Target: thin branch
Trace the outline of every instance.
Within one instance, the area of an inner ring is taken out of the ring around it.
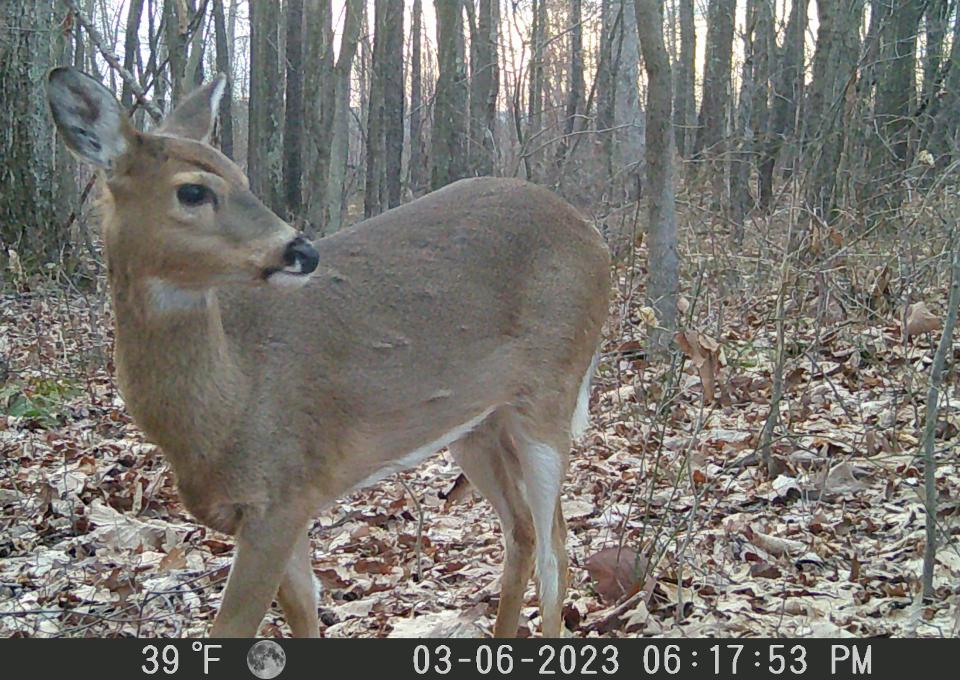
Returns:
[[[934,446],[939,398],[946,356],[952,349],[954,328],[956,324],[960,299],[960,248],[956,245],[955,236],[951,233],[949,241],[953,246],[950,290],[947,315],[944,321],[943,330],[930,372],[930,381],[927,399],[923,443],[925,507],[925,522],[926,536],[922,576],[923,590],[923,597],[928,599],[934,596],[933,580],[935,559],[937,546],[936,525],[937,495],[935,474],[936,470]]]
[[[158,122],[162,119],[163,115],[161,111],[152,101],[148,100],[137,80],[121,63],[116,55],[104,46],[103,39],[91,20],[85,16],[75,0],[63,0],[64,5],[73,13],[77,20],[87,32],[90,39],[97,48],[105,60],[121,77],[140,103],[153,119]]]

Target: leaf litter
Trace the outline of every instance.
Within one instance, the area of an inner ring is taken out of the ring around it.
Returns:
[[[960,478],[956,448],[960,414],[948,401],[937,440],[940,545],[933,602],[920,598],[924,526],[922,463],[917,456],[926,376],[936,339],[935,302],[911,308],[905,330],[895,315],[823,328],[800,308],[784,373],[785,393],[771,450],[777,474],[765,475],[756,452],[770,405],[775,357],[774,296],[751,299],[717,328],[708,311],[689,319],[690,294],[681,299],[686,325],[678,333],[673,368],[649,363],[642,348],[652,316],[622,268],[591,399],[592,428],[575,446],[563,494],[572,569],[564,619],[572,636],[947,636],[956,634],[960,597]],[[29,292],[0,297],[0,357],[4,368],[0,418],[0,636],[202,636],[217,611],[233,549],[233,539],[196,524],[181,505],[161,454],[132,425],[115,386],[110,358],[112,319],[101,294]],[[490,633],[496,609],[503,552],[498,525],[487,503],[462,482],[459,468],[442,453],[416,469],[346,497],[318,516],[312,528],[314,571],[320,584],[321,633],[326,636],[476,636]],[[529,584],[519,634],[534,635],[539,625],[534,586]],[[286,634],[282,613],[274,606],[260,630],[266,636]],[[401,481],[419,498],[425,522],[417,553],[418,510]]]

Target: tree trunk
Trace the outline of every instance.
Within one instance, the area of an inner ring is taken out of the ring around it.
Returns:
[[[942,96],[935,100],[936,106],[932,114],[933,118],[932,129],[927,147],[934,159],[937,169],[943,171],[957,155],[956,133],[960,125],[960,11],[955,15],[949,58],[942,71]]]
[[[195,88],[203,84],[205,80],[203,65],[205,48],[206,44],[204,38],[204,24],[206,20],[207,3],[203,3],[199,9],[196,0],[189,0],[187,6],[188,10],[184,16],[186,21],[181,20],[182,27],[181,32],[186,33],[188,28],[195,22],[196,27],[191,36],[189,53],[185,68],[185,89],[187,94]],[[204,12],[203,16],[197,16],[200,9]]]
[[[557,148],[556,162],[558,173],[562,173],[572,141],[570,137],[575,131],[577,127],[577,121],[584,98],[584,87],[582,29],[582,0],[571,0],[568,21],[570,28],[570,59],[567,82],[567,98],[564,117],[563,135]]]
[[[641,109],[639,89],[640,50],[635,9],[631,0],[617,0],[622,6],[622,28],[615,91],[615,123],[616,127],[614,149],[614,172],[621,176],[626,200],[635,200],[639,194],[639,169],[644,147],[644,117]]]
[[[386,199],[384,190],[385,180],[385,144],[384,123],[385,113],[384,80],[385,22],[385,0],[377,0],[374,4],[374,29],[368,105],[365,164],[364,216],[368,218],[383,212]]]
[[[696,34],[694,16],[694,0],[679,0],[680,46],[679,71],[677,75],[677,91],[675,92],[674,119],[677,147],[684,158],[688,158],[692,151],[696,121],[695,89],[696,75],[695,61],[696,51]]]
[[[736,152],[731,160],[732,164],[730,176],[730,203],[728,217],[732,225],[735,246],[741,246],[744,238],[744,224],[752,198],[749,187],[751,154],[754,144],[754,112],[756,83],[757,39],[756,35],[758,12],[758,0],[748,0],[746,14],[745,29],[742,36],[744,61],[741,66],[741,85],[736,116]]]
[[[404,8],[402,0],[385,0],[384,45],[381,53],[382,61],[382,81],[384,101],[383,119],[385,156],[386,188],[385,200],[389,209],[401,204],[401,185],[402,157],[404,142],[404,81],[403,64],[404,60],[403,47]]]
[[[723,154],[722,144],[727,130],[727,114],[730,101],[732,46],[736,0],[709,0],[708,21],[702,98],[694,150],[697,156],[718,157]]]
[[[432,135],[432,169],[431,188],[435,190],[467,175],[466,160],[466,145],[468,110],[468,90],[466,72],[462,18],[462,0],[436,0],[436,10],[438,34],[438,64],[439,70],[435,98],[434,127]]]
[[[807,208],[816,219],[829,223],[835,216],[835,192],[837,185],[837,174],[846,137],[845,94],[857,62],[859,50],[859,30],[862,18],[863,0],[817,0],[819,23],[813,66],[813,75],[805,116],[808,133],[804,134],[804,164],[808,169],[805,179]]]
[[[312,236],[324,231],[327,217],[327,183],[330,160],[336,90],[334,70],[334,36],[331,0],[306,0],[304,7],[304,61],[310,66],[303,75],[303,91],[305,118],[304,172],[306,176],[302,184],[305,195],[306,232]]]
[[[944,44],[947,30],[949,10],[951,4],[950,0],[930,0],[925,6],[924,14],[925,52],[923,60],[923,78],[920,108],[920,114],[929,114],[929,109],[937,93],[940,71],[944,56]],[[928,124],[932,119],[927,115],[923,118]],[[929,127],[925,125],[925,130],[929,131]]]
[[[124,67],[129,73],[134,73],[135,69],[136,58],[140,48],[139,37],[139,29],[142,16],[143,0],[131,0],[129,5],[125,32],[124,49]],[[134,105],[133,93],[128,84],[124,82],[121,95],[121,103],[124,109],[129,110]]]
[[[422,0],[414,0],[411,21],[411,61],[410,128],[410,153],[408,167],[410,193],[416,198],[426,185],[426,175],[425,170],[427,162],[425,151],[422,129],[425,116],[422,87]]]
[[[769,136],[763,148],[759,168],[759,204],[765,210],[769,209],[773,198],[774,175],[778,159],[789,140],[795,145],[798,117],[798,110],[803,99],[805,66],[804,61],[804,48],[808,19],[807,7],[808,1],[793,3],[784,35],[784,43],[779,55],[779,67],[773,82],[772,105]]]
[[[543,166],[543,151],[538,149],[542,144],[545,68],[544,62],[548,30],[547,23],[547,0],[532,0],[531,53],[529,64],[527,125],[524,154],[528,159],[531,176],[527,178],[535,181],[542,176]]]
[[[176,107],[184,93],[188,50],[183,34],[187,22],[186,7],[176,0],[164,0],[164,10],[166,49],[169,62],[170,82],[171,108]]]
[[[640,52],[633,0],[604,0],[601,9],[601,40],[597,79],[597,123],[602,154],[607,163],[606,171],[609,176],[617,178],[617,193],[624,188],[623,180],[627,179],[627,195],[636,194],[637,177],[630,179],[624,175],[625,168],[638,164],[643,152],[643,119],[639,102],[638,75]]]
[[[678,282],[678,263],[674,176],[674,148],[671,112],[672,93],[670,66],[663,40],[662,0],[635,0],[635,16],[648,80],[646,138],[645,148],[648,195],[648,270],[647,297],[656,314],[658,323],[651,333],[650,339],[653,352],[665,355],[676,329]]]
[[[68,187],[57,174],[58,160],[68,153],[58,141],[46,106],[45,73],[52,65],[51,56],[63,13],[61,6],[48,0],[25,0],[17,3],[0,2],[0,91],[4,100],[0,110],[0,156],[3,160],[3,170],[0,174],[0,263],[4,265],[9,249],[16,252],[25,268],[32,271],[45,262],[57,262],[68,235],[60,231],[68,213],[65,192]]]
[[[216,60],[217,70],[227,76],[227,82],[224,95],[221,101],[218,115],[220,147],[221,151],[229,158],[234,159],[234,140],[232,110],[232,96],[233,74],[230,48],[224,14],[223,0],[213,0],[214,23],[216,48]]]
[[[608,177],[613,174],[614,140],[613,130],[615,123],[616,73],[620,58],[620,49],[622,29],[622,4],[613,0],[601,0],[601,31],[596,79],[597,101],[596,123],[602,159],[607,163],[605,170]]]
[[[304,140],[303,65],[303,0],[287,0],[286,31],[286,91],[285,114],[283,137],[283,175],[287,214],[288,218],[299,222],[303,209],[301,187],[302,165],[302,151]]]
[[[706,162],[705,171],[712,187],[712,202],[714,209],[729,212],[731,200],[727,178],[732,163],[727,153],[729,111],[731,103],[731,79],[732,43],[737,0],[710,0],[709,4],[702,97],[693,157]],[[699,170],[697,165],[691,165],[691,171]]]
[[[495,128],[497,97],[499,89],[499,73],[497,49],[498,39],[499,0],[479,0],[475,20],[471,25],[470,149],[470,168],[473,176],[493,175],[495,151]]]
[[[279,37],[279,24],[281,16],[279,0],[249,0],[250,22],[250,86],[247,171],[251,189],[272,211],[283,214],[284,200],[282,177],[282,146],[281,123],[283,119],[283,105],[282,88],[277,85],[282,82],[278,53]]]
[[[334,94],[331,127],[330,154],[326,188],[326,214],[324,220],[324,234],[330,234],[340,229],[343,222],[343,217],[349,137],[351,75],[358,44],[363,10],[363,0],[346,0],[345,22],[340,51],[334,71]]]
[[[884,65],[878,76],[873,119],[870,129],[870,183],[878,189],[872,193],[869,209],[879,214],[899,207],[903,199],[903,173],[910,161],[910,140],[916,108],[916,52],[918,28],[926,3],[922,0],[888,0],[894,4],[882,31],[883,35],[881,61]]]

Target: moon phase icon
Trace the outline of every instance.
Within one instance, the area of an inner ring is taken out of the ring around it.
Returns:
[[[272,640],[260,640],[251,647],[247,655],[248,667],[255,677],[261,680],[271,680],[279,676],[284,669],[286,661],[286,655],[281,646]]]

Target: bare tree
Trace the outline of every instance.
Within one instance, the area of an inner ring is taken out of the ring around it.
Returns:
[[[919,23],[927,3],[923,0],[890,0],[893,6],[889,17],[884,23],[881,56],[882,68],[878,74],[871,133],[869,178],[881,190],[871,192],[869,209],[882,213],[899,207],[903,199],[902,173],[906,169],[911,157],[909,145],[917,105],[916,54]]]
[[[768,136],[760,149],[758,173],[759,191],[759,205],[766,210],[772,203],[776,164],[787,141],[795,139],[799,108],[803,100],[805,70],[804,57],[805,40],[808,21],[807,0],[791,3],[791,12],[784,33],[783,45],[778,54],[778,64],[772,79],[771,110]]]
[[[408,165],[410,192],[415,196],[419,195],[426,184],[426,152],[423,141],[423,123],[426,117],[424,109],[425,103],[423,99],[423,41],[423,0],[414,0],[410,21],[410,161]]]
[[[250,39],[250,90],[247,167],[251,188],[270,208],[281,213],[284,203],[282,177],[282,150],[283,90],[278,85],[282,80],[278,53],[280,20],[281,16],[279,0],[250,0],[249,5],[251,34]]]
[[[329,147],[329,159],[326,184],[325,216],[322,221],[324,233],[329,234],[338,230],[342,227],[345,198],[345,179],[348,155],[350,108],[351,76],[359,39],[363,6],[362,0],[347,0],[345,7],[345,19],[340,51],[333,72],[333,83],[332,118],[330,122],[331,136]]]
[[[582,8],[582,0],[571,0],[569,6],[570,57],[567,80],[567,98],[564,116],[563,136],[558,144],[556,156],[556,162],[558,173],[562,171],[572,144],[571,135],[575,132],[585,96],[583,53]]]
[[[166,47],[166,52],[169,65],[171,92],[171,103],[174,107],[184,94],[187,64],[188,48],[184,35],[189,18],[186,5],[176,0],[165,0],[163,5]]]
[[[544,124],[543,117],[545,74],[545,54],[548,31],[548,16],[546,0],[532,0],[531,54],[528,66],[527,124],[525,138],[527,149],[523,150],[524,157],[530,159],[527,168],[530,175],[529,179],[535,180],[542,176],[542,142],[540,138]]]
[[[863,0],[817,0],[817,8],[820,21],[813,63],[813,76],[805,110],[806,130],[804,134],[805,199],[812,216],[822,222],[830,222],[834,218],[836,206],[834,202],[838,170],[847,132],[844,94],[856,68],[860,45],[859,28],[862,20]]]
[[[232,56],[224,14],[223,0],[213,0],[213,9],[216,51],[216,60],[217,70],[228,77],[225,93],[221,101],[218,115],[220,148],[227,157],[234,159],[234,140],[232,110],[232,91],[233,81]]]
[[[674,94],[674,120],[677,147],[683,157],[689,157],[692,151],[696,121],[695,87],[696,77],[695,61],[696,53],[696,34],[694,16],[694,0],[679,0],[680,45],[679,67],[676,76],[677,88]]]
[[[623,178],[623,169],[637,163],[641,157],[643,144],[642,119],[639,102],[638,75],[640,53],[635,15],[631,0],[605,0],[601,7],[601,41],[597,77],[597,122],[601,144],[607,164],[607,174]]]
[[[461,0],[436,0],[438,59],[439,71],[436,90],[431,153],[432,166],[431,189],[437,189],[467,175],[466,156],[467,147],[468,99]]]
[[[385,0],[381,73],[384,106],[383,113],[383,120],[386,184],[386,203],[388,208],[399,206],[401,199],[401,175],[404,140],[404,87],[403,56],[404,13],[402,0]]]
[[[646,139],[646,172],[649,191],[648,214],[648,273],[647,296],[656,313],[658,322],[651,335],[651,344],[654,351],[666,352],[676,328],[678,284],[678,261],[674,177],[674,147],[672,123],[672,81],[669,61],[663,39],[663,0],[634,0],[635,15],[648,81]]]
[[[287,0],[286,15],[286,95],[283,137],[283,176],[285,193],[286,213],[290,218],[298,218],[303,209],[301,189],[304,105],[303,100],[303,0]]]
[[[187,11],[182,15],[180,32],[184,36],[189,35],[189,52],[184,71],[186,88],[188,91],[202,84],[205,80],[204,69],[204,57],[206,46],[204,26],[207,16],[207,0],[200,0],[199,6],[196,0],[181,0],[180,7],[186,6]]]
[[[614,105],[615,115],[613,171],[621,177],[627,199],[635,199],[639,193],[639,171],[644,145],[644,117],[641,110],[639,86],[640,50],[636,17],[632,0],[616,0],[622,5],[622,9],[618,67],[615,73],[616,83]]]
[[[411,42],[410,142],[410,151],[408,169],[410,191],[416,197],[426,185],[426,156],[422,129],[425,116],[422,88],[422,0],[414,0],[411,18]]]
[[[732,47],[736,0],[709,0],[708,17],[702,96],[694,152],[697,156],[712,157],[722,156],[723,152],[722,144],[726,133],[728,112],[730,100]]]
[[[385,45],[385,0],[376,0],[374,4],[374,24],[372,58],[370,66],[370,87],[367,102],[367,117],[365,161],[364,216],[369,217],[381,213],[386,202],[385,189],[386,172],[385,167],[385,142],[384,127],[385,107],[383,66]]]
[[[612,170],[614,139],[611,132],[615,124],[615,116],[616,72],[620,57],[619,46],[621,42],[619,37],[622,33],[622,5],[611,0],[601,0],[601,29],[596,80],[597,99],[596,124],[598,131],[598,139],[607,165],[606,170],[608,176]]]
[[[955,13],[949,57],[941,69],[938,79],[942,84],[942,95],[934,98],[930,108],[930,131],[926,147],[934,158],[936,166],[940,171],[944,170],[957,155],[956,132],[960,125],[960,11]]]
[[[304,7],[304,62],[310,66],[304,74],[304,128],[305,134],[304,157],[304,180],[303,184],[307,232],[312,235],[324,230],[327,218],[327,183],[330,161],[336,91],[334,69],[334,32],[331,0],[306,0]]]
[[[499,70],[497,50],[499,30],[499,0],[479,0],[475,13],[472,2],[466,2],[471,31],[470,88],[470,166],[472,174],[480,176],[493,174],[494,165],[497,100],[499,89]]]
[[[143,7],[143,0],[131,0],[128,10],[124,41],[124,68],[129,72],[134,73],[136,59],[140,50],[139,33]],[[124,82],[121,94],[121,104],[128,110],[133,106],[133,94],[129,84]]]
[[[730,197],[729,216],[734,228],[734,240],[737,245],[743,244],[744,224],[747,215],[754,205],[754,197],[750,187],[754,159],[764,147],[769,130],[769,57],[775,46],[771,4],[766,0],[748,0],[745,29],[742,37],[744,59],[741,72],[741,85],[736,123],[736,153],[732,159],[734,166],[730,174]]]
[[[59,228],[65,221],[70,188],[57,174],[57,161],[68,152],[57,142],[45,102],[43,73],[52,65],[53,42],[58,34],[54,27],[62,20],[61,12],[55,18],[50,0],[22,0],[0,3],[0,87],[4,102],[0,109],[0,155],[3,159],[3,170],[0,174],[0,257],[6,259],[9,249],[17,252],[24,265],[35,266],[58,259],[67,237]],[[64,59],[68,53],[64,48],[61,52]]]

